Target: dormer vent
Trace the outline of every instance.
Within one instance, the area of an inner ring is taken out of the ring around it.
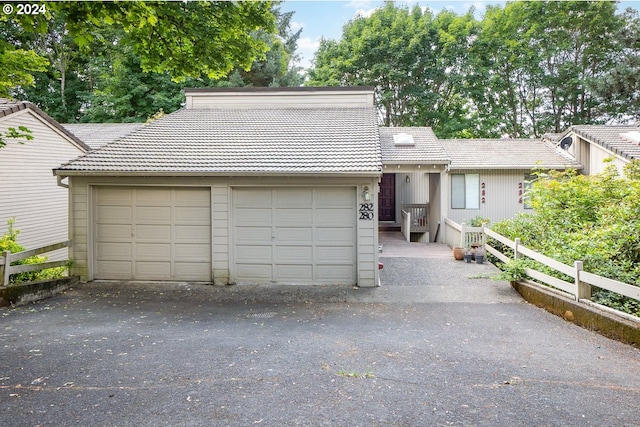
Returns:
[[[409,134],[404,133],[401,133],[393,135],[394,143],[395,146],[415,146],[415,142],[413,136]]]
[[[620,137],[626,141],[637,145],[640,145],[640,132],[638,131],[632,131],[624,133],[620,133]]]

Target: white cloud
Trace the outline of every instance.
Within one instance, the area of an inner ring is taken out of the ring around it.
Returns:
[[[308,37],[302,37],[298,39],[297,48],[297,52],[301,58],[299,65],[304,68],[310,68],[315,53],[319,47],[319,39],[314,40]]]
[[[290,23],[290,27],[291,31],[296,31],[299,29],[304,28],[305,24],[303,22],[291,21]]]
[[[379,8],[372,8],[370,9],[358,9],[355,14],[354,16],[356,17],[360,16],[361,17],[368,18]]]
[[[346,6],[345,7],[353,8],[358,10],[370,8],[372,1],[373,0],[353,0],[344,5]]]

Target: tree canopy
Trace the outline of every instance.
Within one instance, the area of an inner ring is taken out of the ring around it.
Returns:
[[[640,25],[637,14],[631,10],[619,15],[616,2],[605,1],[517,2],[489,7],[481,20],[474,19],[473,10],[461,16],[446,10],[435,15],[416,6],[412,9],[389,2],[368,17],[360,16],[347,23],[339,40],[322,40],[309,75],[308,85],[375,85],[380,116],[385,125],[400,126],[414,125],[431,126],[439,137],[538,137],[547,132],[559,132],[574,124],[607,122],[638,117],[639,91],[637,72],[640,65],[638,29]]]

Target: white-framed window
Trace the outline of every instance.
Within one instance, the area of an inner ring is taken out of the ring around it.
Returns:
[[[479,174],[451,174],[451,209],[480,209],[480,178]]]

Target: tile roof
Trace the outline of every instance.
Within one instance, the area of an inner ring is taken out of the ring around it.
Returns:
[[[62,124],[62,126],[88,145],[93,150],[97,149],[106,144],[112,142],[137,130],[144,126],[144,123],[83,123],[81,124]]]
[[[379,129],[380,135],[380,143],[383,163],[388,164],[445,164],[449,163],[449,156],[430,127],[382,127]],[[415,142],[415,146],[395,146],[393,136],[401,133],[408,134],[413,136]]]
[[[582,168],[579,164],[551,146],[536,139],[446,139],[440,141],[451,158],[451,169],[529,169],[540,167],[556,169],[573,168]]]
[[[90,147],[81,140],[67,130],[59,123],[54,119],[45,113],[33,103],[26,101],[11,100],[4,98],[0,98],[0,118],[19,112],[19,111],[28,109],[31,110],[45,121],[58,130],[80,147],[82,149],[86,151],[90,151]]]
[[[61,175],[78,174],[196,174],[325,173],[380,173],[382,165],[375,108],[325,108],[219,109],[183,109],[162,118],[118,140],[59,167],[56,172]]]
[[[602,146],[622,157],[630,160],[640,158],[640,146],[623,138],[620,134],[635,131],[640,131],[640,127],[636,125],[577,125],[572,127],[564,134],[574,133],[584,139],[586,139]]]

